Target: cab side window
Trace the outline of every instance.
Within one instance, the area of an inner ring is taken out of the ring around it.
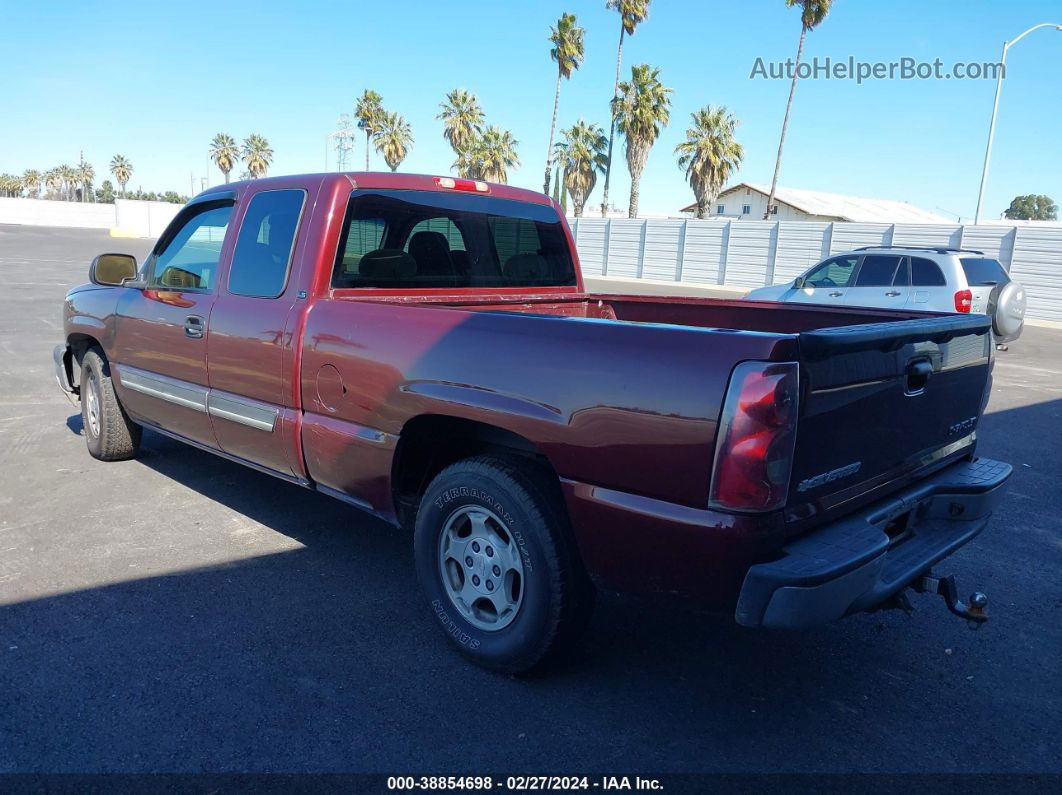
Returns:
[[[275,190],[260,192],[252,198],[242,222],[233,255],[228,282],[228,289],[231,294],[265,298],[276,298],[283,293],[286,285],[296,234],[306,195],[303,190]]]
[[[149,283],[151,287],[176,290],[211,290],[214,285],[223,242],[233,207],[230,203],[222,206],[207,206],[200,212],[188,219],[185,223],[157,254]]]
[[[847,287],[852,277],[859,259],[859,255],[851,255],[832,258],[825,261],[810,271],[805,278],[805,284],[815,287]]]

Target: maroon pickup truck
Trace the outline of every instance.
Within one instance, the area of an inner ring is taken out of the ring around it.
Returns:
[[[941,593],[952,610],[973,623],[985,620],[983,594],[960,602],[952,578],[934,576],[930,568],[982,531],[1010,475],[1009,465],[975,456],[976,428],[988,397],[993,346],[988,317],[700,299],[586,294],[567,222],[547,196],[511,187],[445,177],[361,173],[280,177],[222,186],[201,193],[177,214],[140,268],[129,255],[101,254],[90,266],[91,283],[71,290],[65,301],[65,341],[54,351],[58,383],[80,398],[89,453],[102,461],[135,457],[145,427],[330,496],[412,531],[416,570],[426,603],[455,646],[481,664],[508,671],[525,671],[557,653],[580,633],[592,605],[595,586],[682,597],[753,627],[804,627],[861,611],[908,605],[907,589]]]

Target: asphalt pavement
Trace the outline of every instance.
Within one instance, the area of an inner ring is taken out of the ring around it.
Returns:
[[[1015,465],[1008,499],[987,531],[946,563],[964,591],[987,591],[991,622],[977,633],[948,613],[939,597],[917,596],[912,617],[896,612],[862,615],[807,632],[752,631],[672,605],[603,593],[583,648],[569,666],[545,676],[513,678],[481,671],[451,651],[416,591],[410,537],[340,503],[148,432],[138,460],[101,464],[86,453],[78,409],[57,389],[50,350],[61,339],[60,306],[66,289],[85,280],[89,259],[103,250],[145,254],[149,242],[114,240],[93,231],[0,226],[0,746],[0,772],[315,771],[475,773],[645,773],[730,771],[1061,772],[1062,652],[1062,330],[1031,328],[997,361],[994,392],[980,431],[979,452]]]

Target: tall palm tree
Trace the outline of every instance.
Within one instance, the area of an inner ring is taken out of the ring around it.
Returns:
[[[581,119],[570,128],[561,132],[562,140],[556,144],[555,149],[557,160],[564,173],[563,182],[572,201],[574,217],[581,217],[586,202],[596,183],[598,173],[604,173],[607,161],[606,149],[607,141],[603,129],[597,125],[587,123]]]
[[[95,178],[95,174],[93,166],[86,162],[82,161],[77,168],[78,174],[78,180],[81,184],[82,188],[82,201],[93,201],[93,196],[92,185]]]
[[[243,160],[252,179],[264,176],[272,161],[273,151],[264,137],[258,134],[251,134],[244,140],[242,154]]]
[[[49,197],[54,199],[59,196],[62,188],[62,174],[60,168],[56,167],[47,171],[44,176],[44,180],[49,190]]]
[[[240,152],[237,144],[233,137],[224,133],[217,133],[210,143],[210,156],[212,160],[223,174],[225,184],[230,182],[230,173],[240,159]]]
[[[24,173],[22,178],[24,186],[29,194],[30,198],[38,198],[39,196],[42,180],[42,175],[37,169],[27,169]]]
[[[60,167],[60,172],[64,185],[65,200],[70,201],[74,200],[76,186],[78,182],[78,173],[77,169],[69,165],[64,164]]]
[[[436,118],[443,122],[444,136],[455,152],[459,154],[470,147],[481,130],[484,120],[484,115],[475,95],[463,89],[455,89],[447,94],[444,102],[440,104],[440,112]]]
[[[638,25],[646,19],[648,15],[650,0],[606,0],[606,8],[617,10],[621,18],[621,23],[617,53],[613,101],[619,96],[623,42],[625,35],[630,36],[634,34]],[[616,121],[613,114],[608,141],[607,161],[601,209],[602,217],[606,217],[607,211],[613,150],[616,128]]]
[[[475,139],[456,152],[457,157],[451,168],[455,170],[460,178],[478,180],[483,179],[481,165],[479,158],[481,137],[477,135]]]
[[[115,155],[110,162],[110,171],[119,185],[122,198],[125,198],[126,192],[126,185],[131,178],[134,169],[130,161],[122,155]]]
[[[507,170],[519,166],[520,162],[517,151],[518,142],[510,131],[504,130],[492,125],[485,129],[474,149],[474,155],[480,179],[503,184],[507,182]]]
[[[831,9],[832,0],[785,0],[786,6],[790,8],[798,5],[801,9],[801,30],[795,64],[782,127],[773,176],[764,219],[769,219],[774,201],[786,135],[797,82],[800,63],[807,33],[823,22]]]
[[[382,96],[375,91],[366,89],[361,97],[357,99],[354,110],[354,116],[357,120],[357,126],[365,132],[366,138],[366,171],[370,169],[369,155],[370,151],[369,141],[378,128],[380,118],[384,112],[382,106]]]
[[[381,116],[374,137],[375,147],[383,156],[386,163],[393,173],[397,171],[398,167],[405,158],[414,141],[410,126],[402,116],[395,112],[389,113],[384,112]]]
[[[620,94],[612,104],[617,130],[624,136],[626,148],[625,153],[631,177],[631,187],[628,217],[637,218],[641,174],[651,149],[662,129],[669,121],[672,89],[663,85],[659,79],[659,69],[645,64],[633,66],[631,80],[620,83]]]
[[[727,110],[725,106],[714,108],[709,105],[690,115],[692,122],[686,133],[686,140],[675,147],[679,167],[685,170],[687,178],[694,192],[697,206],[696,217],[701,220],[707,217],[709,206],[714,202],[722,187],[739,167],[743,158],[743,147],[734,140],[734,132],[739,122]]]
[[[576,15],[563,13],[556,26],[551,28],[550,42],[554,45],[550,51],[550,57],[557,65],[557,77],[553,110],[547,154],[543,192],[548,196],[549,192],[554,147],[553,147],[562,78],[570,79],[572,72],[578,68],[584,57],[584,29],[577,26]]]

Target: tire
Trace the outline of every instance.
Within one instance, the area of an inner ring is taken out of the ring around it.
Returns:
[[[1007,343],[1015,341],[1021,336],[1026,308],[1026,298],[1024,288],[1018,283],[1012,281],[995,287],[990,295],[988,311],[993,320],[993,331],[997,342]]]
[[[484,456],[461,460],[443,470],[425,490],[415,523],[414,552],[419,583],[435,618],[454,646],[464,655],[486,668],[511,673],[522,673],[561,657],[582,634],[592,610],[594,591],[578,557],[559,494],[546,474],[527,462]]]
[[[107,360],[99,349],[91,348],[82,356],[80,388],[83,426],[88,450],[93,457],[103,461],[120,461],[135,457],[141,443],[142,427],[130,419],[121,405],[115,392]]]

